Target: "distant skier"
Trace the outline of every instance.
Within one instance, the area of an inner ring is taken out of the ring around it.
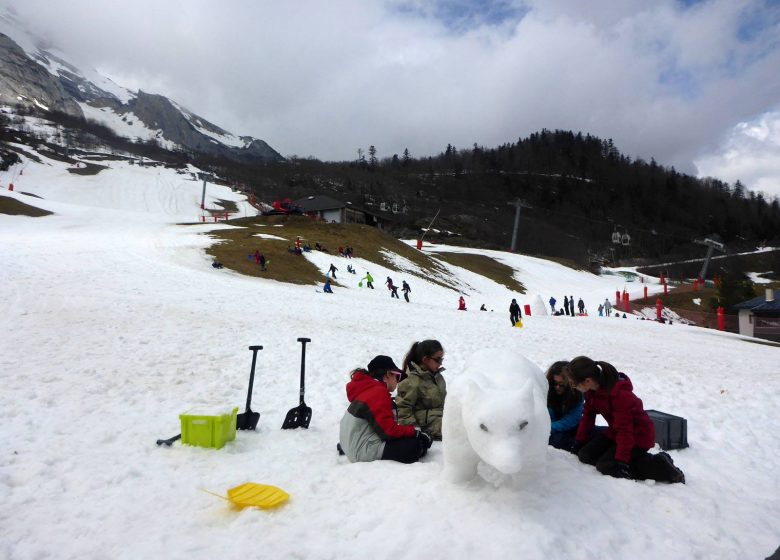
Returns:
[[[569,301],[567,296],[564,296],[564,309],[565,315],[569,316]]]
[[[406,302],[409,302],[409,293],[411,292],[411,288],[405,280],[403,281],[402,282],[402,291],[403,291]]]
[[[338,269],[333,265],[335,264],[331,263],[328,271],[332,276],[333,279],[336,279],[336,274],[335,274]]]
[[[557,302],[557,301],[552,295],[549,300],[549,304],[551,308],[551,312],[554,316],[556,313],[556,311],[555,306]]]
[[[509,309],[510,315],[510,321],[512,326],[516,325],[520,321],[521,315],[520,307],[516,300],[517,299],[512,299]]]

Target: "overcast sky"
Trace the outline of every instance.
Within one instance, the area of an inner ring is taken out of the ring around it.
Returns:
[[[80,57],[125,87],[167,95],[197,114],[234,133],[262,138],[283,155],[313,156],[328,160],[354,160],[358,148],[376,147],[380,158],[409,149],[414,157],[438,154],[450,143],[461,149],[512,142],[542,128],[582,131],[613,140],[621,152],[694,174],[742,181],[751,188],[780,196],[780,0],[532,0],[504,1],[468,0],[300,0],[294,1],[214,0],[2,0],[36,33],[49,38],[54,46]]]

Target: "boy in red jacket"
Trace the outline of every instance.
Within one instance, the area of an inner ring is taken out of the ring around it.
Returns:
[[[573,387],[583,393],[585,399],[583,415],[577,430],[575,448],[581,461],[595,466],[600,473],[618,478],[647,479],[672,483],[685,482],[684,473],[675,466],[670,456],[664,451],[654,455],[647,452],[655,445],[655,428],[643,407],[643,403],[633,392],[633,387],[629,378],[607,362],[597,362],[585,356],[580,356],[571,361],[566,368],[566,373]],[[589,439],[597,414],[601,414],[607,422],[609,428]]]

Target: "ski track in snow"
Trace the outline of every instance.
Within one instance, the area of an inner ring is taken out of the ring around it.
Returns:
[[[494,555],[548,560],[560,558],[764,558],[780,544],[776,525],[779,518],[780,348],[746,342],[735,335],[680,325],[594,317],[525,317],[523,330],[508,326],[508,301],[531,304],[536,297],[582,296],[591,310],[625,284],[618,277],[598,277],[538,259],[506,253],[426,245],[426,250],[484,253],[512,266],[529,292],[522,296],[452,265],[442,264],[467,290],[469,312],[456,311],[458,292],[354,258],[357,275],[346,274],[346,259],[315,252],[305,254],[324,272],[332,261],[339,269],[333,295],[211,268],[203,249],[212,242],[205,232],[225,225],[175,226],[198,219],[201,183],[162,168],[141,168],[117,162],[93,177],[70,176],[62,164],[45,160],[45,164],[28,163],[12,197],[57,212],[43,219],[0,215],[0,318],[0,435],[5,443],[0,465],[0,557],[7,558],[363,558],[488,558]],[[437,337],[445,347],[446,378],[454,378],[474,351],[486,345],[514,348],[544,369],[553,361],[584,354],[613,363],[629,375],[645,407],[687,417],[689,449],[670,452],[687,477],[686,486],[613,480],[551,448],[544,472],[529,473],[523,485],[495,487],[481,480],[457,487],[441,480],[442,450],[437,442],[424,462],[410,466],[387,462],[352,464],[335,452],[349,372],[381,352],[400,362],[413,340]],[[252,344],[260,344],[252,408],[262,413],[257,432],[242,432],[220,451],[181,445],[160,449],[153,442],[179,433],[178,414],[194,406],[245,405]],[[277,485],[291,494],[291,501],[274,511],[236,510],[199,489],[221,492],[248,481]],[[306,403],[314,409],[310,430],[280,431],[285,412],[298,404],[299,336],[307,336]],[[383,283],[386,276],[410,282],[412,303],[391,299]],[[248,213],[243,197],[209,185],[209,199],[233,199]],[[374,291],[356,285],[367,269],[376,279]],[[39,194],[43,201],[20,194],[19,190]],[[476,312],[482,302],[495,312]],[[628,285],[638,295],[642,284]]]

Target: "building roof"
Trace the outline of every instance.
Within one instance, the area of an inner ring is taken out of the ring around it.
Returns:
[[[295,204],[301,207],[304,212],[313,212],[329,210],[341,209],[348,206],[346,203],[325,195],[312,195],[295,201]]]
[[[312,212],[317,212],[329,210],[336,210],[344,208],[350,208],[357,211],[362,212],[386,221],[391,219],[383,213],[375,210],[369,210],[361,206],[356,205],[351,202],[343,202],[326,195],[313,195],[296,200],[294,204],[301,207],[305,213]]]
[[[745,301],[735,305],[734,309],[748,309],[754,312],[776,312],[780,311],[780,290],[773,290],[774,298],[772,301],[767,301],[765,295],[759,296],[750,300]]]

